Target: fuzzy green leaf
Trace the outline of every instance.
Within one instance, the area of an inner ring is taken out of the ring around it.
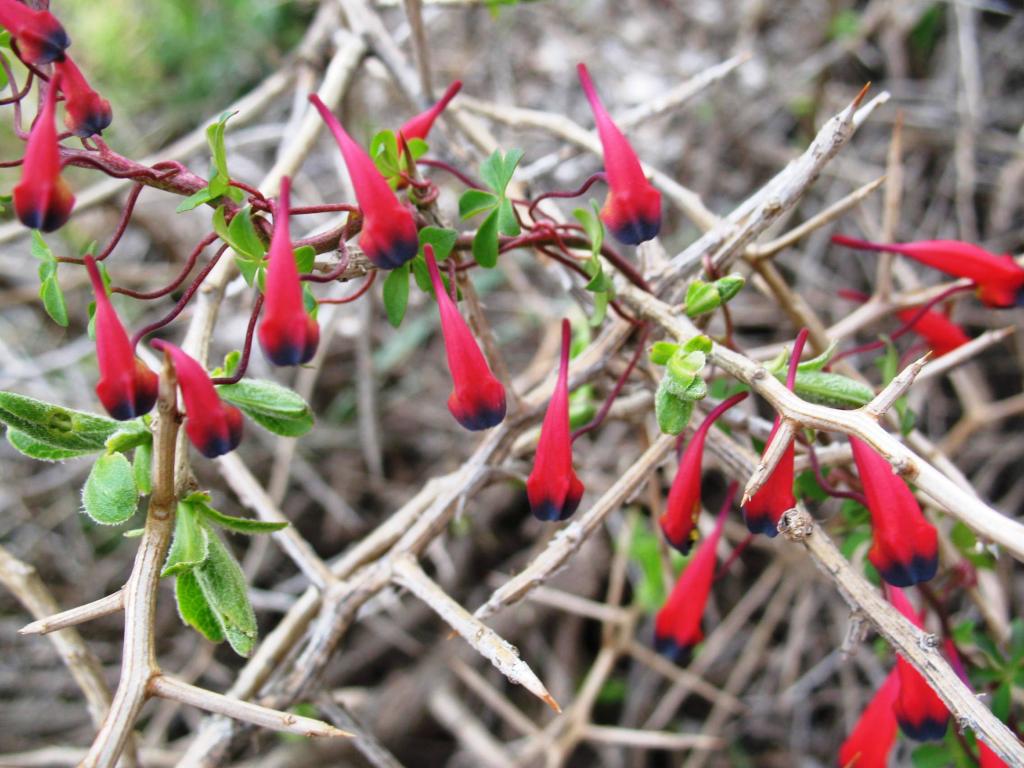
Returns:
[[[185,624],[191,626],[212,642],[217,643],[224,641],[224,633],[198,582],[196,576],[191,572],[184,572],[177,575],[175,582],[175,593],[179,616]]]
[[[664,377],[656,392],[655,407],[657,420],[662,434],[677,435],[681,434],[688,424],[694,409],[694,401],[683,399],[674,395],[666,384],[668,378]]]
[[[209,548],[207,558],[193,570],[203,595],[224,635],[236,652],[245,658],[250,654],[257,638],[257,626],[254,612],[249,601],[245,577],[240,566],[216,533],[210,531],[208,536]]]
[[[152,492],[152,480],[151,476],[152,466],[152,444],[149,442],[140,445],[135,449],[132,466],[136,486],[141,494],[145,495]]]
[[[187,572],[205,561],[209,553],[209,542],[210,534],[199,518],[195,504],[182,501],[177,504],[177,508],[173,538],[160,577]]]
[[[649,357],[652,362],[658,365],[666,365],[671,358],[680,347],[675,343],[663,341],[658,341],[653,344],[649,352]]]
[[[852,379],[835,373],[816,371],[802,372],[798,370],[796,378],[795,392],[799,397],[810,402],[837,408],[852,409],[864,406],[873,399],[874,393],[871,388]],[[781,372],[775,374],[780,381],[785,379]]]
[[[130,464],[124,455],[120,453],[102,455],[96,460],[83,488],[82,495],[84,510],[95,522],[104,525],[115,525],[125,522],[135,514],[138,504],[139,496]]]
[[[8,428],[6,436],[10,445],[23,454],[34,459],[46,461],[62,461],[68,459],[75,458],[95,453],[103,449],[83,450],[60,448],[39,441],[24,433],[12,428]]]
[[[122,426],[117,421],[89,413],[68,409],[10,392],[0,391],[0,421],[35,440],[57,448],[81,451],[104,450],[106,440]]]
[[[108,452],[123,452],[144,444],[152,443],[152,434],[141,418],[121,423],[121,427],[105,441],[105,446]]]
[[[199,503],[195,505],[196,511],[206,520],[218,526],[239,534],[248,535],[273,533],[288,526],[288,522],[277,522],[265,521],[226,515],[213,508],[206,503]]]
[[[251,419],[269,431],[282,436],[295,437],[303,435],[312,428],[314,421],[312,412],[308,404],[295,392],[274,382],[263,380],[245,378],[234,384],[218,386],[218,392],[224,400],[237,406]]]

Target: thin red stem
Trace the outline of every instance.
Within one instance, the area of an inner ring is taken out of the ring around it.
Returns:
[[[587,424],[579,428],[572,433],[570,439],[573,442],[584,435],[600,426],[607,416],[611,408],[637,364],[643,352],[646,340],[651,327],[645,322],[641,327],[636,349],[624,371],[619,377],[610,393],[593,419]],[[563,329],[563,346],[562,355],[567,364],[569,346],[565,341],[565,329]]]
[[[126,230],[129,223],[139,196],[144,186],[142,183],[134,183],[126,200],[124,208],[117,226],[110,240],[105,248],[95,257],[97,262],[105,260],[117,245]]]
[[[378,272],[375,270],[368,273],[364,284],[353,294],[347,297],[317,300],[321,304],[347,304],[355,301],[365,294],[374,283]]]
[[[217,377],[211,380],[216,385],[224,385],[237,383],[246,373],[250,358],[255,327],[264,302],[264,295],[259,292],[254,303],[247,329],[241,357],[235,373],[229,377]]]
[[[603,181],[607,178],[605,172],[598,172],[587,178],[580,187],[574,190],[564,191],[556,191],[544,193],[532,201],[528,209],[528,214],[531,219],[535,219],[535,208],[542,202],[547,199],[569,199],[579,197],[586,193],[592,185],[598,181]]]
[[[150,300],[162,297],[171,293],[183,283],[194,267],[202,250],[217,241],[218,236],[214,231],[206,235],[196,246],[190,254],[183,268],[171,283],[155,291],[149,292],[141,292],[121,287],[111,287],[111,293],[118,293],[142,300]]]

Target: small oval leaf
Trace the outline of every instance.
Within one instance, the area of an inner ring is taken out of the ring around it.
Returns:
[[[82,497],[85,512],[96,522],[103,525],[115,525],[123,523],[132,517],[137,509],[139,496],[135,483],[131,466],[123,454],[115,453],[102,455],[96,460],[83,488]]]

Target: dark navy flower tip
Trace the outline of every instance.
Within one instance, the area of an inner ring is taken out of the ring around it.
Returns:
[[[1015,302],[1016,307],[1024,307],[1024,286],[1022,289],[1017,292]]]
[[[461,426],[471,431],[479,431],[488,429],[500,424],[506,414],[506,403],[503,388],[499,402],[478,402],[467,406],[459,402],[453,393],[448,403],[451,413]]]
[[[273,364],[279,366],[288,366],[301,365],[309,362],[315,355],[319,340],[319,327],[315,320],[306,315],[306,323],[299,333],[293,333],[286,335],[282,333],[274,333],[274,327],[266,323],[260,326],[258,337],[259,343],[265,357]]]
[[[22,184],[15,188],[14,197],[15,211],[19,219],[26,227],[44,232],[52,232],[63,226],[69,218],[73,209],[74,199],[64,181],[59,179],[49,195],[41,194],[33,195],[34,190],[23,189]]]
[[[543,498],[536,501],[530,500],[531,511],[536,519],[547,522],[563,521],[571,517],[578,507],[582,498],[583,487],[579,484],[579,493],[570,492],[566,496],[564,502],[560,505],[555,501],[548,498]]]
[[[939,719],[924,717],[917,723],[901,718],[897,718],[900,729],[907,737],[916,741],[935,741],[944,739],[948,726],[948,718]]]
[[[656,237],[660,230],[661,220],[660,216],[656,218],[638,217],[627,218],[621,222],[607,222],[610,231],[617,241],[625,245],[630,245],[634,246],[652,239]]]
[[[897,587],[908,587],[931,580],[935,576],[938,566],[937,552],[934,556],[914,555],[908,562],[901,562],[895,561],[885,564],[872,560],[872,564],[876,567],[885,582]]]
[[[371,262],[381,269],[394,269],[401,266],[416,256],[419,248],[418,236],[411,238],[396,238],[390,243],[382,242],[373,246],[364,246],[364,251]]]
[[[113,117],[109,102],[97,98],[89,104],[87,109],[83,111],[76,110],[72,111],[67,107],[68,118],[67,123],[69,128],[76,137],[85,138],[101,134],[111,123]]]
[[[666,541],[678,552],[685,556],[689,555],[695,540],[695,539],[689,536],[680,538],[681,537],[671,537],[666,534]]]
[[[40,11],[36,20],[35,29],[29,30],[24,29],[16,36],[16,44],[21,55],[28,62],[39,65],[61,61],[65,58],[64,53],[65,49],[69,47],[71,41],[66,32],[57,20],[49,12]]]
[[[694,645],[682,645],[670,637],[663,637],[655,636],[655,650],[660,654],[677,664],[685,667],[692,660]]]
[[[186,431],[190,440],[200,453],[209,458],[215,458],[232,451],[239,445],[242,435],[242,418],[241,413],[236,407],[224,404],[220,415],[210,417],[207,422],[197,422],[190,418],[186,423]]]
[[[744,519],[749,531],[754,534],[763,534],[773,539],[778,533],[777,524],[772,520],[770,515],[755,515],[748,513],[748,509],[742,509]]]
[[[158,396],[159,380],[157,374],[148,368],[140,359],[136,358],[134,376],[128,385],[124,380],[114,382],[112,387],[111,381],[104,379],[99,381],[96,388],[97,396],[111,417],[117,420],[129,420],[147,414],[154,406]]]

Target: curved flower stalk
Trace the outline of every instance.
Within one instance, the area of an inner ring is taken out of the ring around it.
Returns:
[[[627,245],[637,245],[657,236],[661,223],[661,194],[649,182],[643,172],[639,161],[629,142],[614,123],[601,102],[585,65],[581,63],[577,67],[579,79],[594,116],[602,146],[609,191],[600,215],[618,241]]]
[[[334,136],[350,174],[363,219],[359,245],[371,262],[382,269],[394,269],[412,259],[418,251],[418,230],[411,212],[400,202],[367,153],[349,136],[340,123],[315,93],[308,97]]]
[[[149,412],[155,404],[158,394],[158,376],[143,363],[135,354],[128,336],[108,296],[103,280],[92,256],[86,256],[84,261],[94,291],[96,304],[95,317],[95,330],[97,357],[100,377],[96,387],[96,394],[107,411],[114,419],[125,420],[132,419]]]
[[[234,450],[240,442],[242,434],[242,415],[237,407],[222,402],[206,370],[194,359],[175,345],[162,340],[153,340],[150,346],[169,355],[174,366],[181,392],[187,418],[185,425],[186,432],[190,440],[200,453],[209,458],[214,458]]]
[[[946,732],[949,718],[948,710],[943,702],[919,672],[901,656],[897,655],[896,669],[900,681],[899,692],[894,705],[894,711],[901,730],[910,738],[919,741],[938,740],[943,738]],[[900,588],[887,587],[886,591],[890,601],[899,612],[919,629],[923,629],[922,620]]]
[[[526,482],[528,500],[534,516],[543,521],[564,520],[571,516],[578,506],[584,492],[584,487],[573,470],[569,417],[568,368],[571,339],[571,327],[568,319],[562,319],[562,344],[558,378],[543,423],[532,470]]]
[[[103,98],[91,87],[79,68],[69,55],[55,64],[55,70],[61,74],[61,89],[65,97],[65,125],[76,136],[83,138],[102,133],[112,122],[112,110],[109,101]]]
[[[888,675],[883,683],[862,713],[854,729],[840,747],[838,761],[840,768],[888,768],[890,752],[895,741],[897,730],[897,721],[893,707],[896,701],[900,686],[900,682],[897,670],[893,669]]]
[[[687,554],[698,536],[696,525],[701,508],[701,468],[704,448],[707,432],[721,414],[747,397],[747,392],[741,392],[723,401],[710,412],[702,424],[698,427],[680,459],[677,473],[670,490],[665,511],[658,521],[669,544],[682,553]]]
[[[938,563],[937,530],[924,516],[916,499],[904,481],[894,473],[889,463],[865,443],[851,435],[849,438],[872,520],[873,544],[867,557],[886,582],[897,587],[906,587],[929,580],[936,574]]]
[[[16,0],[0,0],[0,25],[8,31],[17,45],[19,55],[29,64],[42,65],[61,60],[64,56],[64,51],[71,42],[66,32],[54,16],[48,10],[34,10]]]
[[[18,217],[25,226],[47,232],[60,228],[69,218],[75,199],[68,184],[61,176],[61,163],[55,119],[56,96],[62,81],[59,72],[50,81],[43,107],[32,128],[27,143],[22,170],[21,182],[13,189],[14,208]]]
[[[311,360],[317,349],[319,338],[319,325],[305,310],[300,280],[290,237],[289,218],[290,194],[290,179],[284,176],[281,181],[279,197],[274,212],[274,228],[269,251],[269,263],[266,271],[264,308],[258,331],[258,339],[264,354],[271,363],[281,366],[305,364]]]
[[[1020,305],[1024,298],[1024,269],[1007,254],[997,255],[970,243],[951,240],[920,241],[900,244],[890,243],[877,243],[841,235],[834,235],[831,242],[855,249],[896,253],[907,257],[954,277],[971,279],[976,285],[979,299],[988,306],[996,308],[1006,308]]]
[[[506,412],[506,401],[504,388],[491,371],[480,348],[454,302],[445,289],[434,255],[432,245],[424,245],[424,253],[437,301],[449,367],[453,381],[453,391],[448,400],[448,408],[457,421],[465,428],[474,431],[484,430],[495,426],[503,420]]]
[[[717,546],[736,491],[736,485],[732,484],[718,516],[713,532],[702,542],[676,582],[668,599],[657,615],[655,625],[655,645],[658,652],[678,663],[687,664],[695,646],[703,640],[702,618],[714,576]]]
[[[398,133],[404,136],[406,140],[417,138],[422,140],[426,139],[436,120],[460,90],[463,82],[457,80],[450,84],[440,99],[428,109],[411,118],[401,126]],[[402,151],[401,142],[399,142],[399,151]]]

